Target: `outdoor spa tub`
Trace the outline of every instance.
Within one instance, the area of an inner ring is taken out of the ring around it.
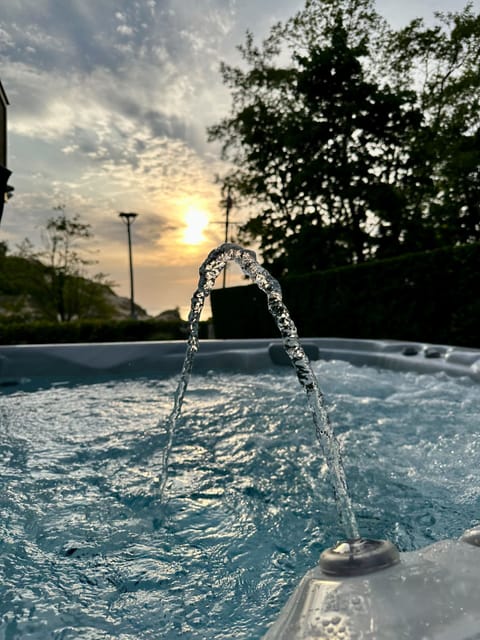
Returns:
[[[158,492],[162,452],[167,445],[164,422],[170,411],[185,352],[184,342],[0,346],[0,568],[0,638],[44,639],[197,640],[403,639],[472,640],[480,638],[479,550],[480,488],[478,476],[480,457],[480,351],[438,345],[382,340],[306,339],[301,340],[323,393],[342,452],[348,485],[362,537],[389,540],[400,552],[389,567],[366,565],[366,570],[355,575],[335,575],[318,559],[327,548],[341,556],[343,534],[326,468],[301,389],[280,340],[201,341],[172,447],[164,493]]]

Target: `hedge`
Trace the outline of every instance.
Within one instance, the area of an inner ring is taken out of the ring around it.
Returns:
[[[421,253],[409,254],[393,259],[377,261],[289,278],[281,280],[284,299],[301,336],[311,336],[362,338],[383,338],[451,344],[461,346],[480,347],[480,243],[455,247],[449,247]],[[278,331],[267,313],[265,297],[254,285],[212,291],[212,311],[216,338],[239,338],[278,337]]]
[[[136,341],[187,339],[187,323],[180,321],[133,320],[111,321],[97,321],[91,320],[60,323],[42,322],[15,323],[4,321],[0,323],[0,344],[6,345],[13,344],[41,344]],[[200,326],[200,337],[207,337],[207,323],[203,322]]]

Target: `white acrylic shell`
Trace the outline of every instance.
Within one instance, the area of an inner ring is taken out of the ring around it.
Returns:
[[[327,577],[318,566],[307,573],[266,635],[265,640],[480,640],[480,548],[459,541],[445,540],[420,550],[401,554],[401,563],[392,567],[359,577],[343,578]]]

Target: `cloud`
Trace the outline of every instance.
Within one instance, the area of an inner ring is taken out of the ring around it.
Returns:
[[[97,3],[91,2],[55,4],[55,20],[45,20],[54,7],[46,0],[35,3],[25,2],[22,12],[18,3],[7,9],[7,16],[0,20],[0,28],[6,33],[9,11],[13,26],[11,39],[0,39],[1,51],[8,61],[2,76],[14,106],[11,111],[10,126],[12,132],[37,139],[56,141],[69,152],[115,161],[121,150],[121,140],[130,137],[132,131],[148,127],[152,139],[164,136],[183,141],[199,153],[207,150],[205,128],[220,117],[226,101],[226,92],[222,90],[218,74],[218,44],[229,28],[231,11],[218,8],[213,1],[199,7],[195,2],[174,3],[165,1],[160,9],[155,2],[119,2],[117,12],[109,13]],[[132,166],[136,166],[136,157],[132,155]],[[211,90],[216,83],[218,92]]]

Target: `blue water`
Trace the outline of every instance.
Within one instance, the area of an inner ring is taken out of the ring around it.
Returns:
[[[103,381],[92,384],[45,384],[43,388],[10,390],[0,398],[0,639],[86,640],[260,639],[304,573],[317,562],[320,551],[341,536],[327,473],[310,421],[305,398],[293,373],[287,369],[254,377],[213,373],[192,378],[170,459],[170,474],[166,489],[167,505],[159,502],[156,484],[164,441],[162,422],[170,410],[177,379]],[[415,549],[438,539],[456,536],[480,520],[479,439],[480,387],[468,379],[386,372],[334,362],[315,365],[342,448],[349,486],[362,535],[389,538],[403,550]]]

